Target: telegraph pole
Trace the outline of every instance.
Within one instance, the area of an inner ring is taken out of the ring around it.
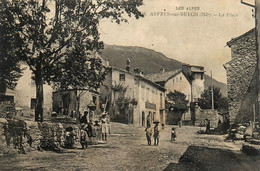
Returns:
[[[260,69],[260,62],[259,58],[260,54],[260,42],[259,44],[260,38],[260,4],[259,0],[256,0],[255,3],[255,14],[256,30],[256,38],[257,42],[256,40],[257,52],[257,92],[258,90],[257,95],[256,113],[258,118],[258,122],[260,119],[259,105],[260,103],[260,75],[259,77]]]
[[[212,73],[212,69],[211,72],[211,91],[212,105],[212,110],[214,110],[214,91],[213,82]]]

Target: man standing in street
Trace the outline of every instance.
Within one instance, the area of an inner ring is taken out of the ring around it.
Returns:
[[[145,129],[147,141],[149,146],[150,144],[151,146],[151,142],[152,130],[150,126],[151,125],[147,125],[147,128]]]
[[[157,121],[155,122],[153,123],[155,123],[154,130],[154,145],[157,146],[159,145],[159,130],[160,132],[159,127],[159,122]]]

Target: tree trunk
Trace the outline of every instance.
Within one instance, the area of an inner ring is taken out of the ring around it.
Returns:
[[[35,76],[36,92],[36,100],[35,117],[35,121],[39,121],[42,122],[43,120],[43,86],[42,73],[41,64],[37,64],[36,69]]]

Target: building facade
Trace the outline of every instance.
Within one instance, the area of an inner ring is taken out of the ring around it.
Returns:
[[[255,29],[252,29],[244,34],[227,42],[227,44],[231,49],[231,61],[230,61],[223,65],[226,70],[227,74],[228,100],[229,112],[231,122],[248,122],[249,120],[253,120],[253,113],[254,113],[253,109],[256,109],[257,105],[254,108],[254,104],[256,104],[256,92],[257,94],[256,87],[257,87],[256,82],[256,66],[257,62],[256,51],[256,46]]]
[[[161,124],[165,124],[165,89],[159,85],[145,78],[138,72],[133,72],[129,70],[124,70],[113,67],[111,67],[103,86],[101,89],[101,99],[107,99],[105,101],[110,101],[109,110],[108,108],[112,120],[127,123],[133,124],[137,126],[147,126],[147,122],[152,123],[155,121],[159,121]]]
[[[22,108],[23,112],[28,113],[26,112],[30,112],[33,113],[35,108],[36,102],[36,88],[34,80],[32,78],[33,75],[32,72],[27,64],[23,62],[21,62],[21,68],[24,68],[22,76],[18,80],[16,88],[13,90],[7,89],[5,93],[1,94],[0,93],[0,97],[1,101],[10,101],[14,103],[16,107]],[[44,110],[46,111],[50,111],[52,107],[52,93],[53,89],[48,85],[44,85]]]

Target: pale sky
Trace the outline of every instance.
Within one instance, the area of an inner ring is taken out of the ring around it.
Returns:
[[[138,20],[133,19],[129,19],[129,23],[122,23],[121,25],[117,25],[108,21],[102,21],[100,25],[101,40],[110,45],[135,46],[143,47],[155,50],[164,54],[168,57],[178,60],[185,63],[204,66],[207,74],[210,75],[210,69],[213,73],[213,77],[219,81],[226,83],[226,72],[223,65],[231,59],[231,49],[226,46],[226,42],[252,29],[255,25],[255,21],[252,15],[252,8],[241,4],[239,0],[144,0],[145,5],[140,8],[141,11],[147,13],[145,17]],[[158,12],[169,12],[170,14],[182,12],[197,12],[199,16],[159,16],[154,14]],[[199,7],[199,10],[186,10],[187,7]],[[184,6],[185,10],[176,10],[177,6]],[[206,13],[211,15],[211,17],[201,16]],[[227,13],[233,14],[227,16]]]

